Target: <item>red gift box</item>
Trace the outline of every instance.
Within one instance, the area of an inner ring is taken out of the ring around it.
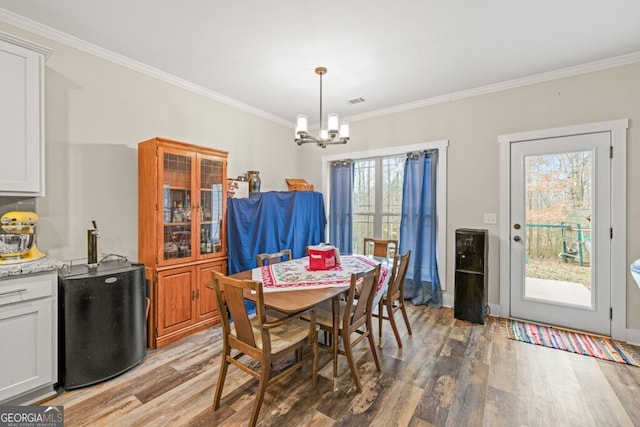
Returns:
[[[330,269],[336,267],[337,263],[336,258],[336,250],[334,246],[328,245],[320,245],[316,246],[308,246],[309,260],[309,270],[325,270]]]

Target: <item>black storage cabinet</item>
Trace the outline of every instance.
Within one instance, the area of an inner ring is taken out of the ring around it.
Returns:
[[[91,385],[114,377],[128,370],[143,360],[146,355],[146,303],[147,289],[143,265],[118,260],[102,262],[94,270],[85,265],[73,266],[69,272],[59,275],[59,386],[70,389]]]
[[[488,313],[487,295],[488,291],[487,259],[488,253],[488,231],[483,229],[457,229],[456,235],[455,289],[454,298],[454,318],[469,321],[475,323],[484,324],[484,318]]]

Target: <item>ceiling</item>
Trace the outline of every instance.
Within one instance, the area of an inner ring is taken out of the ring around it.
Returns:
[[[68,40],[82,47],[77,38],[108,54],[115,53],[186,83],[207,89],[211,96],[292,126],[297,113],[307,113],[313,123],[319,118],[319,77],[313,72],[316,66],[326,66],[329,70],[323,81],[324,113],[335,112],[350,120],[418,106],[433,99],[446,99],[462,92],[619,57],[638,59],[640,55],[640,0],[540,0],[533,2],[506,0],[465,1],[461,0],[351,0],[347,1],[265,0],[224,1],[206,0],[0,0],[0,20],[56,39]],[[348,100],[363,98],[364,102],[352,104]]]

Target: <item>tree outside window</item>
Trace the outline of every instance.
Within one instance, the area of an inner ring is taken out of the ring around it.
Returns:
[[[399,236],[402,201],[402,191],[405,156],[379,157],[354,161],[353,212],[353,253],[363,253],[363,238],[368,237],[399,240]]]

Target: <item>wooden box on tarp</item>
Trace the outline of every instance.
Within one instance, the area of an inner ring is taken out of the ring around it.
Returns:
[[[288,185],[288,190],[291,191],[312,191],[314,190],[314,186],[312,184],[308,184],[305,179],[287,178],[286,177],[286,181]]]

